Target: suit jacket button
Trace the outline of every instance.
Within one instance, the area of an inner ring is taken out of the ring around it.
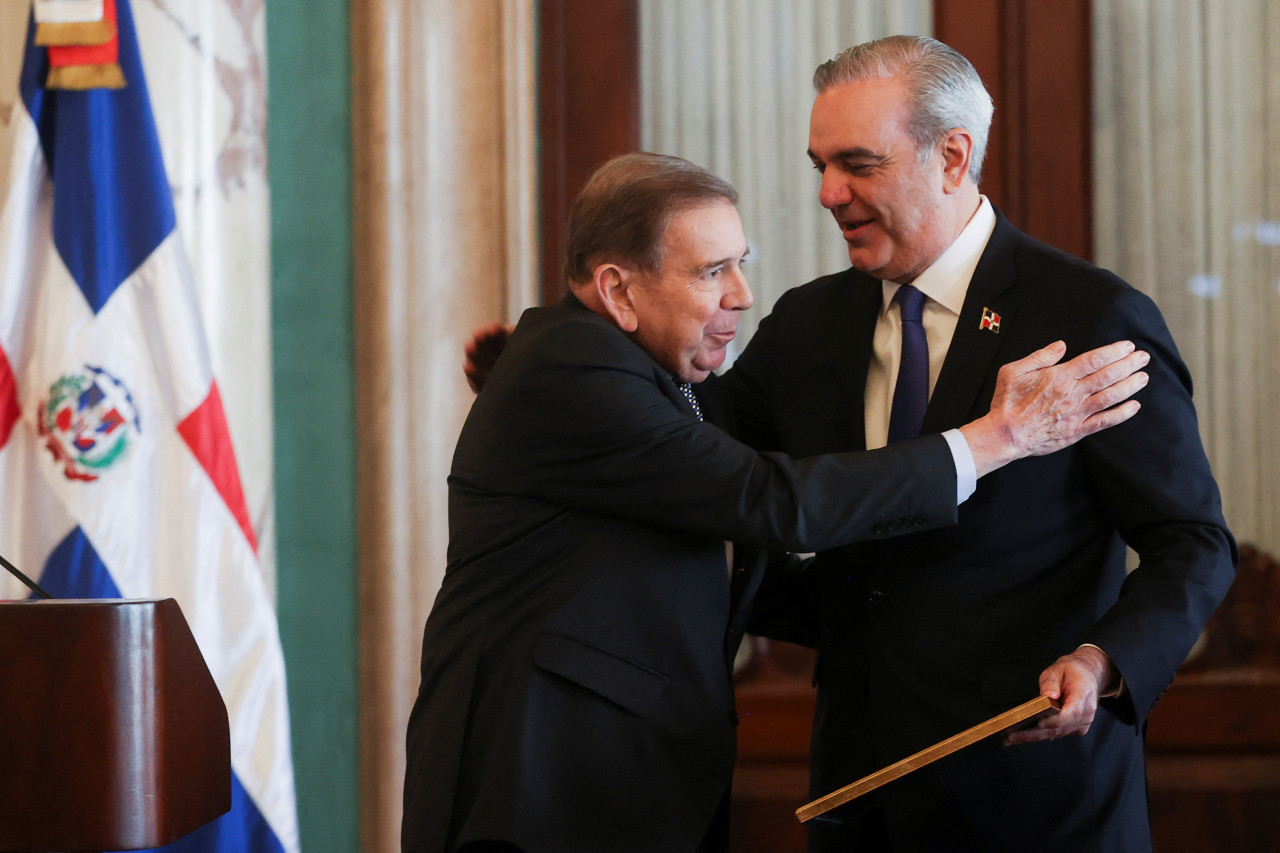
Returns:
[[[882,535],[888,531],[885,524],[882,522],[876,524],[873,528],[873,533],[877,535]]]
[[[878,607],[882,605],[884,601],[885,595],[882,590],[877,589],[869,592],[866,600],[869,607]]]

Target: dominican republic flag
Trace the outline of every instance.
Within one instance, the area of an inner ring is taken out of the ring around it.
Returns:
[[[127,86],[117,90],[57,91],[45,89],[49,58],[29,29],[18,103],[9,115],[0,115],[0,288],[0,552],[58,598],[174,598],[180,603],[231,716],[232,812],[165,849],[230,853],[295,853],[299,850],[284,666],[274,610],[266,588],[201,320],[192,274],[185,257],[149,103],[129,1],[116,0],[120,64]],[[26,596],[16,581],[0,578],[0,599]]]

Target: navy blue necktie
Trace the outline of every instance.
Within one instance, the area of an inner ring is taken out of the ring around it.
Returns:
[[[902,285],[894,296],[894,301],[898,304],[901,318],[901,354],[899,370],[892,404],[888,434],[888,444],[915,438],[919,435],[928,401],[929,381],[929,363],[927,341],[922,321],[924,294],[910,285]]]

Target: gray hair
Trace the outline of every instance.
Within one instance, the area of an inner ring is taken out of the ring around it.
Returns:
[[[933,146],[954,128],[964,128],[971,134],[973,144],[968,172],[975,184],[979,182],[994,107],[991,98],[972,64],[954,49],[934,39],[921,36],[898,35],[879,39],[851,47],[818,67],[814,75],[814,85],[819,93],[860,80],[901,77],[906,83],[910,94],[912,115],[908,131],[913,139],[922,163],[931,155]]]
[[[572,205],[568,225],[565,278],[570,283],[590,281],[596,264],[607,261],[629,264],[644,272],[657,272],[662,265],[665,229],[676,215],[708,203],[722,200],[736,205],[739,197],[732,185],[704,168],[677,157],[638,151],[616,157],[603,164],[592,174]]]

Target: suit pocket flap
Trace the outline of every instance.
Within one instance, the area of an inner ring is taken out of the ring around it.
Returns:
[[[545,633],[539,636],[534,651],[534,662],[538,667],[567,679],[594,692],[642,718],[650,718],[656,710],[667,681],[667,676],[567,636]]]

